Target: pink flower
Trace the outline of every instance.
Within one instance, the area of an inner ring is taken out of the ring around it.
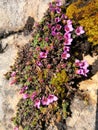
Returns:
[[[33,101],[36,96],[37,96],[37,92],[35,90],[35,93],[34,91],[30,97]]]
[[[65,51],[65,52],[62,53],[61,57],[62,59],[66,59],[67,60],[70,56],[70,54]]]
[[[15,130],[19,130],[19,127],[16,126],[14,129]]]
[[[69,52],[70,48],[69,46],[64,46],[63,49],[65,52]]]
[[[19,93],[19,94],[23,94],[25,90],[22,88]]]
[[[73,40],[72,38],[68,39],[65,39],[64,44],[65,45],[71,45],[71,44]]]
[[[64,14],[62,14],[61,19],[67,19],[67,16]]]
[[[23,94],[23,99],[25,99],[29,98],[29,95],[27,94]]]
[[[36,99],[34,103],[34,107],[38,108],[39,110],[40,106],[41,103],[39,99]]]
[[[52,29],[51,28],[51,26],[53,25],[49,24],[48,23],[48,28]]]
[[[65,39],[70,39],[71,37],[71,33],[65,33],[64,36]]]
[[[50,33],[54,36],[56,36],[56,27],[54,26],[52,26],[51,30],[52,32]]]
[[[42,105],[49,105],[50,102],[49,99],[43,96],[42,99]]]
[[[81,62],[79,61],[81,60],[76,59],[75,61],[75,65],[78,67],[80,67]]]
[[[84,75],[83,70],[84,69],[77,69],[76,72],[76,74]]]
[[[69,25],[65,25],[64,29],[66,32],[67,33],[71,32],[72,30],[73,32],[73,28],[71,24],[67,24]]]
[[[16,79],[12,79],[10,83],[10,85],[12,85],[16,83],[18,81]]]
[[[49,103],[51,103],[58,100],[58,98],[54,95],[50,94],[48,97]]]
[[[56,10],[57,13],[59,14],[61,12],[61,8],[57,7]]]
[[[34,27],[38,27],[39,25],[39,23],[38,22],[34,22]]]
[[[57,37],[63,36],[62,35],[62,33],[58,32],[57,31],[57,35],[56,33]]]
[[[67,25],[72,25],[72,21],[70,19],[68,20],[67,21]]]
[[[62,4],[60,0],[56,0],[56,6],[61,6]]]
[[[62,34],[59,32],[58,33],[57,31],[56,36],[58,40],[62,40],[63,38]]]
[[[64,38],[60,35],[56,38],[58,38],[58,40],[62,40]]]
[[[90,65],[86,62],[88,61],[82,60],[80,66],[80,68],[88,69],[86,68]]]
[[[86,32],[84,31],[82,26],[80,26],[76,28],[75,33],[79,36],[84,33]]]
[[[47,58],[47,54],[49,53],[45,52],[40,52],[40,58]]]
[[[55,18],[55,23],[57,23],[61,21],[62,20],[58,17]]]
[[[11,77],[15,77],[16,76],[16,72],[14,70],[11,74]]]
[[[90,71],[88,69],[84,69],[85,76],[87,76],[87,73]]]
[[[45,41],[48,42],[49,40],[49,38],[47,37],[45,37]]]
[[[82,75],[87,76],[87,73],[90,71],[86,68],[89,66],[87,62],[88,61],[83,60],[81,61],[77,59],[75,61],[76,68],[77,67],[80,69],[76,70],[76,73]]]
[[[40,51],[40,47],[36,47],[36,51]]]
[[[84,75],[85,76],[87,77],[87,73],[90,71],[87,69],[83,69]]]
[[[64,40],[64,45],[71,45],[71,43],[73,40],[71,37],[71,33],[66,33],[64,34],[64,38],[65,42]]]
[[[53,11],[54,13],[55,9],[52,3],[49,3],[49,8],[52,13]]]
[[[53,30],[51,34],[53,35],[51,36],[56,36],[56,32],[54,31]]]
[[[54,26],[52,26],[51,30],[54,31],[56,31],[56,27]]]
[[[88,61],[83,60],[81,61],[77,59],[75,61],[75,65],[78,67],[82,68],[87,69],[87,67],[90,65],[86,62]]]
[[[79,69],[75,71],[77,72],[76,73],[87,77],[87,73],[90,71],[87,69]]]
[[[42,63],[39,61],[36,62],[36,63],[38,66],[42,66]]]
[[[58,31],[63,27],[59,24],[56,25],[56,30]]]
[[[20,94],[23,94],[25,90],[29,89],[28,88],[28,86],[24,86],[20,91]]]

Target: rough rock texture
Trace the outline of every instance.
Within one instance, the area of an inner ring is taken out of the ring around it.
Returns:
[[[17,33],[9,36],[6,38],[1,39],[0,42],[2,44],[3,48],[7,45],[6,44],[16,46],[16,47],[20,46],[20,47],[25,45],[27,43],[32,41],[32,35],[31,34],[27,35],[24,35],[23,31],[22,33],[18,34]],[[14,44],[15,45],[13,45],[13,44]]]
[[[48,3],[54,0],[0,0],[0,33],[5,33],[3,32],[8,33],[10,31],[15,31],[22,30],[25,25],[28,18],[30,16],[32,17],[37,21],[41,20],[42,16],[43,18],[44,13],[47,9],[48,7]],[[61,0],[63,1],[65,0]]]
[[[16,35],[13,35],[7,38],[2,40],[2,43],[4,47],[7,43],[8,44],[7,48],[4,51],[4,53],[0,53],[0,130],[13,130],[13,126],[11,120],[11,119],[14,115],[16,111],[16,106],[21,97],[20,98],[19,91],[20,86],[19,88],[19,86],[15,86],[15,85],[10,86],[10,81],[7,81],[4,76],[5,73],[10,69],[10,65],[13,65],[14,61],[15,57],[16,59],[18,49],[17,46],[17,45],[21,46],[27,43],[31,40],[31,35],[29,36],[25,36],[25,38],[22,34],[20,35],[14,34]]]
[[[72,115],[73,116],[68,118],[66,123],[67,127],[67,130],[95,130],[96,114],[96,106],[95,104],[91,105],[90,103],[90,105],[86,105],[84,101],[83,100],[79,100],[79,98],[75,97],[75,98],[71,106]]]
[[[36,0],[34,3],[34,0],[8,0],[10,1],[6,0],[1,0],[0,3],[0,17],[1,15],[0,20],[0,31],[17,31],[22,29],[26,23],[27,20],[29,16],[33,17],[38,20],[38,18],[39,20],[42,16],[41,12],[42,14],[45,10],[45,6],[47,8],[46,6],[49,1],[49,0],[44,1],[46,2],[41,2],[40,0]],[[42,3],[40,6],[40,2]],[[40,18],[39,16],[40,14]]]

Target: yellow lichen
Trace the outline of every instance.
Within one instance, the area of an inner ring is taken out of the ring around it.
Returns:
[[[65,70],[61,70],[61,72],[59,72],[54,76],[53,76],[51,80],[51,84],[56,87],[55,93],[61,94],[62,99],[65,95],[65,87],[63,87],[64,83],[66,83],[68,81],[68,77],[66,71]]]
[[[73,3],[67,8],[66,12],[67,16],[75,21],[78,21],[79,24],[84,27],[85,30],[88,37],[88,41],[93,43],[93,45],[98,45],[98,0],[92,0],[88,2],[83,1],[81,0],[76,1],[78,2]]]
[[[52,78],[51,83],[52,85],[56,86],[60,85],[58,86],[64,85],[62,84],[68,81],[68,78],[65,70],[61,70],[63,71],[59,72]]]

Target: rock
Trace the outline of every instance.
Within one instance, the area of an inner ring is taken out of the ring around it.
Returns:
[[[24,44],[28,43],[32,41],[32,35],[30,34],[25,36],[23,33],[19,34],[16,33],[16,34],[11,35],[6,38],[3,38],[1,41],[3,47],[4,45],[9,44],[10,45],[15,44],[16,48],[17,47],[21,46],[19,47],[26,45]]]
[[[8,49],[5,53],[1,54],[0,55],[0,130],[6,130],[6,129],[10,130],[12,129],[11,120],[12,119],[10,119],[14,112],[14,110],[18,101],[19,97],[18,93],[17,88],[18,87],[14,86],[13,87],[9,85],[9,82],[5,80],[4,74],[9,70],[9,67],[12,63],[13,65],[14,60],[12,59],[16,56],[17,50],[16,48],[15,50],[15,47],[11,45],[11,46],[8,47]]]
[[[98,103],[97,102],[97,95],[96,91],[98,90],[98,73],[96,73],[91,79],[84,81],[83,80],[80,84],[80,89],[86,91],[87,90],[89,94],[90,98],[90,102],[92,102],[94,104]]]
[[[96,113],[96,105],[86,105],[84,101],[79,99],[78,97],[75,97],[72,103],[71,108],[72,113],[72,117],[68,117],[67,122],[66,120],[67,130],[95,130]]]
[[[54,0],[35,0],[37,1],[31,0],[8,0],[10,1],[6,0],[0,0],[0,32],[1,34],[5,32],[6,33],[8,33],[10,31],[18,31],[23,29],[29,17],[33,17],[36,21],[40,21],[48,7],[48,3]],[[63,2],[65,1],[63,0],[62,0]]]
[[[51,125],[50,123],[50,126],[46,129],[49,130],[58,130],[57,126],[55,125]]]
[[[96,60],[98,59],[98,56],[94,56],[92,57],[89,55],[88,55],[84,57],[84,61],[85,60],[90,64],[88,65],[92,65],[95,61]]]

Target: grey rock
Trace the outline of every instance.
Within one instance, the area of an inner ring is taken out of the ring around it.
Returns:
[[[79,99],[78,97],[75,97],[72,103],[71,108],[72,113],[72,117],[69,117],[66,122],[67,128],[67,130],[95,130],[96,113],[96,104],[92,104],[86,105],[84,101]]]
[[[57,126],[55,125],[51,125],[46,129],[49,130],[58,130]]]
[[[0,33],[5,33],[3,32],[8,33],[10,31],[15,31],[22,30],[26,23],[26,20],[27,22],[29,16],[34,18],[36,22],[37,21],[40,21],[48,7],[48,3],[54,0],[0,0]],[[62,0],[63,2],[65,1],[63,0]]]

